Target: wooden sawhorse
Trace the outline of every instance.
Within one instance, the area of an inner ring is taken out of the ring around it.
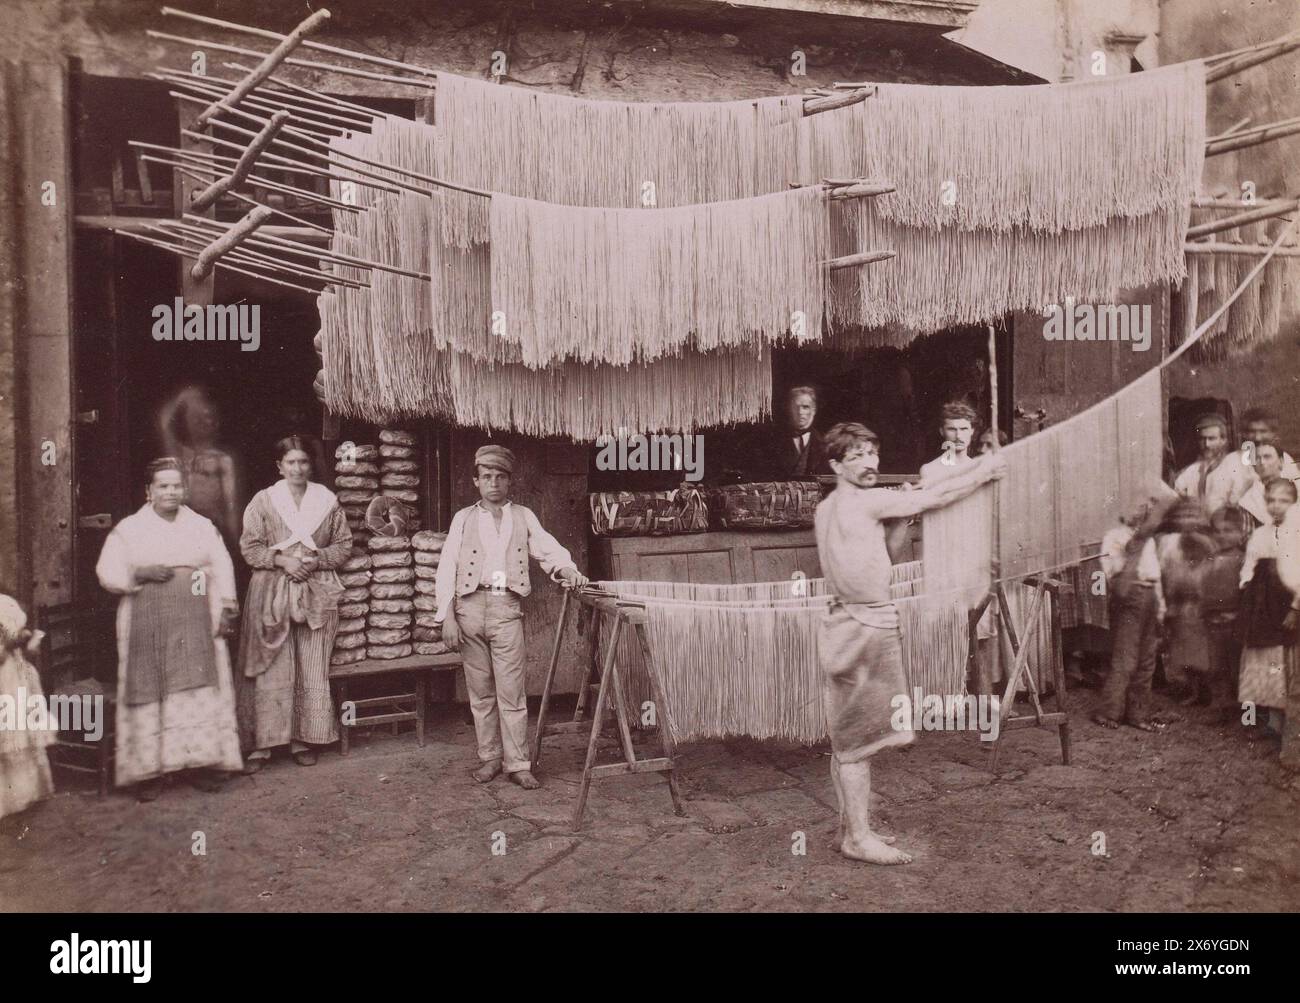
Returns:
[[[1070,729],[1066,698],[1059,605],[1060,583],[1045,577],[1025,580],[1036,586],[1024,626],[1024,637],[1018,636],[1004,588],[1000,582],[969,615],[970,659],[976,658],[977,625],[987,606],[996,599],[997,612],[1014,657],[999,708],[999,734],[994,744],[990,766],[993,773],[997,774],[1004,732],[1020,728],[1057,726],[1063,765],[1070,765]],[[1057,711],[1044,711],[1034,674],[1028,667],[1029,637],[1035,628],[1042,603],[1050,595],[1050,621],[1052,656],[1052,675]],[[1034,714],[1016,715],[1011,712],[1022,673],[1025,679],[1033,707]]]
[[[596,779],[637,773],[666,772],[670,795],[676,815],[684,814],[675,772],[674,746],[666,720],[659,716],[667,713],[667,706],[653,661],[645,626],[646,614],[642,605],[620,601],[598,590],[566,588],[545,682],[530,757],[535,768],[540,760],[542,740],[546,735],[581,732],[588,725],[583,720],[588,690],[599,661],[599,634],[602,617],[611,623],[604,664],[601,670],[596,703],[590,723],[590,735],[579,793],[572,822],[573,830],[580,829],[591,782]],[[630,708],[624,707],[619,693],[617,654],[620,639],[627,628],[634,630],[638,639],[654,702],[663,756],[637,760],[632,741],[629,719]],[[548,725],[547,717],[565,629],[575,596],[577,601],[591,611],[590,651],[572,721]],[[611,704],[618,728],[624,762],[597,766],[595,762],[598,742],[606,709]]]

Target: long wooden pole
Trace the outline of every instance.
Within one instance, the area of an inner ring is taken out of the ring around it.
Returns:
[[[1300,119],[1290,119],[1253,129],[1207,145],[1206,157],[1215,156],[1241,149],[1259,145],[1292,135],[1300,133]]]
[[[237,83],[228,95],[214,102],[197,116],[195,123],[196,128],[202,128],[221,110],[232,107],[268,77],[307,36],[317,30],[330,16],[329,10],[323,9],[310,15],[296,26],[247,76]]]
[[[1295,32],[1278,39],[1271,43],[1265,43],[1253,52],[1236,57],[1228,61],[1219,63],[1206,72],[1206,83],[1211,83],[1240,72],[1246,69],[1288,53],[1300,47],[1300,32]]]
[[[1287,201],[1276,202],[1191,227],[1186,231],[1186,238],[1190,240],[1236,228],[1243,225],[1288,214],[1300,208],[1300,199],[1292,199]]]
[[[1001,587],[999,581],[1001,569],[1000,559],[1001,545],[1000,520],[1000,482],[994,481],[992,488],[992,546],[990,558],[990,579],[989,594],[1000,612],[1001,604],[996,597]],[[995,329],[991,322],[988,326],[988,359],[990,394],[990,414],[991,450],[1000,451],[998,411],[998,373]],[[1001,660],[1000,642],[996,641],[992,646],[994,661],[993,672],[996,679],[996,669]],[[977,628],[971,627],[971,643],[978,645]],[[999,611],[992,614],[993,621],[997,619]],[[978,650],[973,653],[978,665]]]
[[[302,47],[339,55],[362,62],[430,77],[436,77],[436,71],[420,66],[314,41],[303,40]],[[287,37],[276,32],[195,14],[164,6],[160,12],[165,16],[172,16],[235,32],[239,32],[281,42]]]

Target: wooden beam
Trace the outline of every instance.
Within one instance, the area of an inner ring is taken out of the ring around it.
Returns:
[[[1300,31],[1281,37],[1273,43],[1266,43],[1255,51],[1238,56],[1228,61],[1220,63],[1207,71],[1206,76],[1207,83],[1215,82],[1254,66],[1291,52],[1300,47]]]
[[[1300,116],[1241,132],[1230,137],[1207,143],[1206,157],[1215,156],[1283,138],[1300,132]]]
[[[20,427],[23,417],[19,405],[23,389],[25,367],[20,365],[23,346],[20,342],[23,327],[19,313],[22,301],[18,227],[21,216],[17,197],[0,198],[0,580],[16,593],[15,598],[26,605],[30,596],[20,503],[26,472],[27,438]],[[20,172],[22,165],[14,138],[21,115],[22,93],[15,63],[0,60],[0,181],[11,194],[21,190]]]
[[[17,72],[21,84],[13,100],[20,214],[17,239],[21,244],[21,336],[25,346],[21,357],[26,436],[20,444],[20,471],[24,474],[20,500],[24,523],[25,562],[30,570],[31,603],[40,606],[74,600],[76,514],[73,489],[75,464],[72,413],[74,374],[71,305],[71,258],[73,193],[70,118],[66,67],[55,63],[22,63]],[[48,190],[55,204],[43,198]]]
[[[229,94],[214,102],[200,113],[195,122],[195,128],[202,128],[216,115],[223,110],[231,108],[269,76],[308,35],[314,33],[331,15],[326,8],[313,13],[301,22],[266,55],[254,70],[238,82]]]
[[[1255,256],[1266,254],[1270,251],[1269,245],[1250,244],[1235,244],[1219,242],[1203,242],[1184,245],[1184,253],[1199,254],[1229,254]],[[1300,248],[1293,244],[1284,244],[1277,250],[1276,255],[1282,257],[1300,257]]]
[[[820,97],[813,97],[805,101],[803,108],[804,117],[853,105],[861,102],[876,93],[876,87],[862,87],[839,95]]]
[[[893,258],[896,252],[888,250],[872,251],[838,257],[827,261],[827,267],[832,270],[836,270],[869,264]]]
[[[288,112],[278,111],[249,143],[230,174],[214,182],[193,198],[190,208],[191,212],[201,212],[215,203],[220,196],[241,184],[247,177],[256,159],[266,148],[281,128],[291,117]]]
[[[80,215],[75,217],[75,225],[79,228],[94,230],[110,230],[128,233],[146,233],[149,226],[164,222],[170,221],[173,217],[136,217],[118,216]],[[329,243],[330,235],[311,228],[292,226],[265,225],[259,229],[258,233],[302,242]]]
[[[268,207],[259,206],[248,213],[232,227],[219,236],[200,252],[191,270],[191,275],[196,279],[203,279],[209,274],[217,261],[237,247],[274,214]]]
[[[1185,235],[1189,240],[1221,232],[1259,221],[1285,215],[1300,208],[1300,200],[1293,199],[1280,202],[1272,203],[1227,217],[1190,227]]]

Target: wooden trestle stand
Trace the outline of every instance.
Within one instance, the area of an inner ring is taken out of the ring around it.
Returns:
[[[1014,659],[998,709],[999,731],[992,752],[991,771],[997,773],[1004,733],[1020,728],[1057,726],[1061,747],[1062,764],[1070,764],[1069,720],[1067,711],[1059,610],[1060,583],[1043,576],[1028,580],[1036,585],[1024,627],[1024,636],[1018,635],[1000,576],[1000,486],[995,482],[993,486],[993,540],[989,591],[969,614],[968,679],[977,678],[978,640],[978,623],[991,603],[996,602],[996,618],[1005,632]],[[1034,672],[1028,671],[1029,637],[1035,628],[1044,597],[1049,593],[1051,598],[1051,629],[1052,671],[1057,710],[1052,712],[1044,711]],[[988,347],[991,394],[990,399],[992,442],[991,447],[996,452],[1000,447],[998,433],[998,390],[995,331],[990,323]],[[1024,674],[1034,711],[1032,715],[1016,715],[1012,712],[1020,678]]]
[[[645,626],[646,616],[643,605],[621,601],[596,590],[565,588],[531,749],[532,766],[539,764],[543,737],[556,734],[579,733],[589,727],[589,739],[572,829],[580,829],[592,780],[632,773],[665,772],[675,814],[684,815],[674,764],[674,745],[665,718],[667,706],[653,661]],[[618,687],[617,647],[624,630],[635,630],[648,676],[663,753],[661,757],[637,760],[632,741],[629,714],[635,710],[623,706]],[[589,653],[572,721],[553,724],[546,723],[565,630],[575,600],[591,612]],[[624,762],[604,765],[594,765],[606,707],[611,705],[617,724]],[[599,640],[602,618],[610,623],[606,655],[600,672],[596,703],[589,726],[583,719],[593,676],[599,662]]]

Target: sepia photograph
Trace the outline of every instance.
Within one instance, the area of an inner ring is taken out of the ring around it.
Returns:
[[[184,987],[210,958],[199,930],[265,941],[276,917],[311,921],[287,942],[309,950],[364,913],[393,925],[353,943],[379,953],[430,935],[440,914],[634,914],[855,914],[912,965],[926,965],[925,929],[973,946],[992,913],[1019,920],[1006,942],[1034,975],[1061,976],[1037,951],[1086,919],[1092,976],[1251,977],[1284,963],[1278,920],[1300,911],[1300,11],[1295,0],[333,0],[2,0],[0,26],[0,920],[28,926],[20,968]],[[237,922],[201,928],[197,914],[241,914]],[[330,985],[328,964],[301,985]]]

